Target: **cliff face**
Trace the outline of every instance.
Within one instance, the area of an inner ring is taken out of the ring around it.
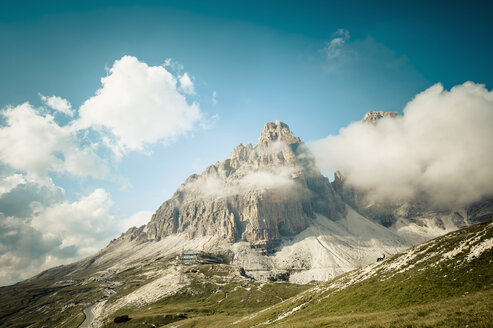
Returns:
[[[219,236],[230,242],[247,241],[258,247],[267,248],[274,246],[284,237],[294,236],[308,227],[318,212],[335,221],[344,215],[345,205],[333,189],[327,178],[323,177],[315,164],[313,157],[299,138],[294,136],[286,124],[277,121],[267,123],[255,146],[239,144],[232,152],[229,159],[210,166],[201,175],[192,175],[180,186],[171,199],[162,204],[145,228],[134,231],[135,237],[147,240],[158,240],[172,234],[184,232],[191,238],[202,236]]]
[[[379,120],[383,118],[394,118],[400,116],[398,113],[393,112],[377,111],[373,111],[373,110],[366,113],[363,119],[363,122],[368,123],[374,124]]]

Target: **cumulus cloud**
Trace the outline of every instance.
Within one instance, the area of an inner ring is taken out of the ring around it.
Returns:
[[[73,113],[71,105],[69,101],[63,98],[56,96],[50,96],[48,97],[41,94],[39,94],[40,97],[43,103],[47,106],[57,111],[72,117],[74,113]]]
[[[0,161],[15,169],[35,175],[42,176],[50,172],[66,172],[78,176],[87,175],[99,177],[106,174],[106,167],[100,158],[89,148],[81,148],[70,129],[58,125],[50,114],[42,114],[28,103],[13,107],[4,108],[0,113],[4,117],[6,125],[0,127]]]
[[[61,178],[89,176],[108,179],[111,152],[121,157],[128,150],[143,150],[146,145],[162,141],[170,141],[189,132],[197,125],[203,124],[201,111],[197,103],[187,101],[186,96],[195,94],[193,82],[188,73],[181,74],[184,66],[170,59],[162,66],[151,66],[139,61],[134,57],[126,56],[116,61],[102,80],[102,87],[78,109],[79,115],[74,119],[75,113],[69,101],[60,97],[39,94],[43,107],[34,107],[28,102],[17,106],[7,106],[0,109],[0,284],[12,283],[55,265],[72,262],[95,252],[106,244],[108,240],[132,225],[140,225],[151,217],[151,212],[141,211],[126,219],[116,221],[110,214],[111,200],[108,191],[97,189],[90,194],[71,202],[67,200],[64,189],[54,184],[52,178],[54,174]],[[60,123],[58,112],[68,115],[68,122]],[[170,73],[166,67],[175,73]]]
[[[446,91],[441,84],[437,84],[419,94],[405,106],[402,117],[379,120],[375,125],[359,122],[355,122],[340,130],[339,134],[312,143],[311,148],[322,170],[329,172],[340,169],[346,177],[348,183],[363,191],[368,192],[369,197],[381,200],[411,200],[424,196],[437,206],[458,207],[493,195],[493,128],[493,92],[486,89],[484,85],[467,82]]]
[[[178,90],[188,95],[194,95],[195,93],[194,85],[189,75],[185,72],[184,74],[179,77],[179,85],[180,83]]]
[[[119,227],[109,212],[112,203],[108,193],[102,189],[96,189],[90,194],[75,202],[61,201],[52,204],[39,202],[32,200],[30,204],[25,203],[33,209],[33,213],[27,213],[31,216],[21,217],[21,213],[0,213],[0,286],[28,278],[42,270],[64,263],[71,262],[92,254],[107,244],[109,240],[119,233]]]
[[[7,285],[29,277],[38,272],[43,266],[46,260],[45,255],[54,249],[59,245],[59,241],[49,236],[44,236],[29,225],[29,221],[22,220],[14,217],[6,217],[0,212],[0,285]]]
[[[325,43],[325,51],[328,59],[334,59],[340,56],[341,56],[346,41],[350,39],[350,34],[348,30],[342,29],[338,29],[334,34],[333,32],[332,38],[331,40]]]
[[[165,60],[163,66],[172,71],[176,73],[178,72],[178,73],[184,70],[184,66],[180,63],[172,58],[168,58],[166,59]]]
[[[18,174],[13,174],[15,175],[8,176],[3,180],[15,177],[17,185],[6,192],[0,195],[0,212],[6,216],[10,216],[24,218],[28,218],[41,208],[50,206],[65,200],[64,190],[54,184],[50,178],[40,178]]]
[[[5,177],[0,180],[0,196],[11,191],[11,190],[15,188],[19,185],[25,183],[25,178],[20,174],[14,174],[9,176]]]
[[[52,178],[54,174],[72,177],[92,176],[98,178],[109,178],[110,152],[120,156],[131,150],[144,150],[145,146],[158,142],[168,142],[191,131],[197,125],[203,125],[202,113],[197,103],[187,101],[187,96],[196,94],[190,74],[182,73],[183,65],[168,59],[163,66],[150,66],[130,56],[125,56],[116,61],[102,80],[102,87],[78,109],[79,115],[74,118],[76,112],[68,100],[57,96],[47,96],[39,94],[43,107],[38,108],[26,103],[16,106],[7,106],[0,109],[0,284],[12,283],[55,265],[71,262],[92,254],[102,247],[113,237],[129,227],[146,223],[153,213],[147,211],[141,211],[124,220],[115,220],[110,213],[111,203],[109,192],[98,188],[88,195],[70,202],[66,198],[64,189],[54,184]],[[60,123],[58,113],[68,115],[68,122]]]
[[[215,91],[213,91],[211,101],[212,101],[212,105],[215,106],[218,104],[217,97],[217,92]]]
[[[132,227],[139,227],[148,223],[150,220],[154,212],[150,211],[139,211],[128,218],[120,220],[120,225],[122,226],[122,230],[125,231]]]
[[[110,208],[113,204],[108,193],[103,189],[96,189],[90,194],[75,202],[70,203],[66,201],[43,209],[34,215],[32,219],[31,225],[36,229],[44,234],[56,235],[61,242],[61,247],[76,246],[80,255],[89,255],[95,252],[103,246],[100,240],[103,240],[118,233],[114,219],[109,212]]]
[[[177,79],[163,66],[150,66],[131,56],[125,56],[115,61],[107,76],[101,79],[102,88],[97,91],[96,95],[85,101],[79,110],[80,119],[73,125],[75,129],[83,129],[94,128],[102,132],[107,131],[114,137],[117,148],[113,148],[120,154],[130,150],[143,150],[145,145],[159,141],[169,141],[192,130],[202,118],[202,113],[197,102],[188,103],[184,95],[178,90]],[[184,77],[189,75],[183,75],[181,79],[189,87],[188,83]]]

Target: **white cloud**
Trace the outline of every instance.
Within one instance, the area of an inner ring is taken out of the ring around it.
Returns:
[[[178,73],[184,70],[184,66],[182,64],[175,60],[171,58],[166,58],[168,59],[165,59],[163,66],[176,73]]]
[[[149,66],[132,56],[125,56],[115,62],[108,75],[101,79],[102,88],[97,91],[96,95],[84,102],[79,110],[80,118],[74,125],[74,129],[84,129],[93,128],[111,133],[115,140],[121,153],[131,150],[143,150],[145,145],[159,141],[170,141],[193,130],[196,124],[202,120],[202,113],[197,103],[188,104],[184,95],[179,92],[176,78],[162,66]]]
[[[154,212],[150,211],[140,211],[125,219],[120,220],[120,225],[122,226],[122,230],[125,231],[132,227],[139,227],[149,222]]]
[[[90,194],[75,202],[64,201],[53,204],[45,204],[37,202],[30,203],[34,210],[31,217],[6,216],[4,213],[0,213],[0,285],[12,283],[29,277],[41,271],[56,265],[74,261],[93,254],[104,246],[120,232],[119,227],[109,212],[112,202],[107,192],[102,189],[96,189]]]
[[[0,197],[3,193],[4,194],[9,192],[18,186],[18,185],[23,184],[26,182],[25,178],[20,174],[14,174],[3,178],[0,182]]]
[[[71,117],[74,115],[70,102],[69,101],[63,98],[56,96],[52,96],[48,97],[41,94],[39,94],[40,97],[43,103],[47,106],[57,111],[65,114]]]
[[[60,124],[52,111],[42,107],[35,108],[27,102],[18,106],[7,106],[0,111],[0,284],[16,282],[52,266],[74,261],[94,253],[106,244],[108,240],[131,225],[139,225],[149,220],[153,213],[146,211],[138,212],[129,218],[117,221],[110,215],[111,200],[109,195],[104,189],[97,189],[89,195],[72,202],[67,201],[64,189],[54,184],[50,176],[55,173],[102,178],[108,178],[108,160],[101,157],[113,153],[121,157],[126,152],[132,150],[145,151],[146,145],[160,141],[168,142],[193,130],[196,125],[206,124],[198,104],[188,102],[186,96],[195,92],[192,80],[187,73],[179,74],[183,66],[169,59],[164,66],[177,70],[174,75],[162,66],[149,66],[133,57],[126,56],[116,61],[106,77],[102,78],[102,87],[80,107],[78,118],[74,119],[70,103],[61,97],[39,95],[44,105],[71,116],[67,125]]]
[[[99,177],[105,175],[107,169],[101,159],[89,148],[81,148],[69,128],[59,126],[51,115],[40,113],[28,103],[17,106],[4,108],[0,113],[5,119],[6,126],[0,126],[0,160],[11,167],[34,175],[43,176],[50,172],[67,172],[76,176],[89,175]]]
[[[109,213],[110,208],[113,204],[108,193],[103,189],[96,189],[92,193],[76,202],[70,203],[66,201],[43,209],[32,218],[31,226],[46,235],[53,235],[58,237],[61,242],[60,247],[76,246],[79,250],[77,255],[86,256],[90,255],[98,250],[106,244],[108,238],[113,236],[119,232],[114,219]]]
[[[350,32],[344,29],[339,29],[331,36],[333,37],[330,41],[326,42],[325,51],[328,58],[329,59],[334,59],[340,56],[341,56],[346,41],[350,39]]]
[[[341,37],[346,40],[350,39],[350,34],[348,30],[341,28],[340,27],[337,31],[332,34],[333,37]]]
[[[212,105],[215,106],[218,104],[217,98],[217,94],[216,91],[213,91],[211,101],[212,101]]]
[[[293,172],[293,168],[281,166],[268,170],[261,170],[251,171],[247,170],[245,175],[229,179],[225,179],[215,176],[201,176],[197,179],[187,184],[183,188],[188,191],[195,194],[199,197],[212,197],[219,198],[244,194],[251,191],[260,191],[276,189],[283,189],[285,192],[295,185],[295,181],[291,178]]]
[[[195,93],[194,85],[189,75],[185,72],[184,74],[179,77],[179,81],[180,85],[178,89],[180,91],[187,95],[194,95]]]
[[[375,125],[356,122],[341,130],[337,136],[331,136],[313,143],[311,147],[319,165],[326,173],[339,169],[345,174],[349,183],[362,190],[368,191],[370,196],[380,200],[411,200],[424,194],[437,206],[460,206],[479,200],[484,196],[493,196],[493,128],[493,91],[488,91],[484,85],[467,82],[448,91],[439,83],[417,95],[405,108],[403,117],[381,120]]]

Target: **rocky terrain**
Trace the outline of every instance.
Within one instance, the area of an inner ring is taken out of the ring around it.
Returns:
[[[373,111],[373,110],[366,113],[363,119],[363,122],[367,123],[376,124],[377,121],[383,118],[394,118],[400,116],[398,113],[393,112],[377,111]]]
[[[137,238],[144,240],[159,240],[173,234],[185,232],[191,239],[200,236],[214,235],[230,242],[246,241],[268,251],[286,237],[292,237],[304,230],[311,224],[317,213],[336,221],[345,216],[345,205],[333,189],[328,179],[323,176],[317,168],[311,154],[299,138],[294,136],[286,124],[277,121],[266,124],[255,146],[239,144],[232,152],[230,158],[210,166],[202,174],[190,176],[169,201],[163,203]]]

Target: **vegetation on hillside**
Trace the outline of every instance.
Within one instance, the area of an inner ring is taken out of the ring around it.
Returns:
[[[0,323],[2,327],[78,327],[84,319],[82,310],[106,294],[104,287],[111,283],[116,294],[105,301],[108,306],[123,304],[106,318],[103,327],[171,327],[179,321],[180,327],[248,327],[257,326],[292,327],[490,327],[493,319],[493,219],[449,234],[412,248],[383,261],[348,273],[329,282],[298,285],[282,282],[258,282],[243,276],[241,270],[229,264],[216,264],[177,266],[173,257],[132,266],[117,272],[105,269],[101,271],[74,271],[67,277],[68,266],[12,286],[0,288],[0,297],[3,305],[0,309]],[[166,270],[174,270],[179,273],[180,283],[172,293],[158,297],[151,302],[125,302],[126,298],[157,281]]]

